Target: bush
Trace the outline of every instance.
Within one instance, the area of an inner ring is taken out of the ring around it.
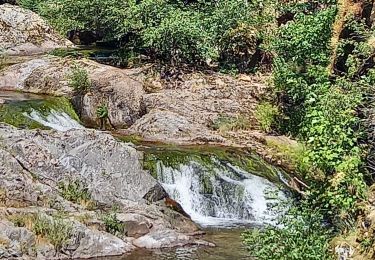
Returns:
[[[175,65],[182,62],[194,65],[201,65],[210,62],[217,62],[221,56],[223,64],[232,63],[234,67],[243,70],[249,65],[247,60],[254,52],[255,43],[258,36],[257,29],[263,28],[264,23],[271,22],[263,17],[263,9],[270,8],[264,6],[264,1],[226,0],[214,2],[205,0],[199,1],[144,0],[140,1],[116,0],[80,0],[76,1],[68,0],[40,0],[38,7],[39,13],[50,21],[49,22],[63,34],[73,30],[90,31],[102,36],[103,41],[114,42],[119,46],[126,46],[129,51],[121,52],[127,57],[135,56],[133,52],[139,52]],[[247,34],[245,28],[254,28],[251,35]],[[230,40],[233,35],[235,40]],[[231,47],[228,49],[228,41]],[[234,58],[230,57],[235,54]]]
[[[221,44],[220,61],[224,67],[234,65],[240,72],[244,72],[256,65],[256,61],[254,56],[258,49],[258,34],[256,30],[252,27],[246,24],[240,24],[235,28],[228,30],[223,36],[221,40]]]
[[[120,222],[117,217],[117,215],[115,211],[111,211],[113,212],[110,212],[103,214],[102,218],[101,218],[104,223],[106,231],[114,235],[119,236],[123,235],[125,231],[125,227],[124,223]]]
[[[92,199],[91,195],[86,185],[77,180],[70,180],[66,181],[63,181],[58,184],[58,186],[61,196],[65,199],[72,202],[77,203],[90,209],[92,209],[95,205],[95,204]]]
[[[41,214],[39,214],[34,217],[33,222],[33,232],[37,235],[39,235],[47,239],[54,247],[56,252],[60,252],[67,243],[72,236],[73,226],[68,222],[64,220],[58,216],[49,217]]]
[[[288,213],[280,219],[279,226],[268,226],[262,229],[247,231],[242,235],[245,243],[250,251],[251,255],[261,260],[276,260],[280,259],[291,260],[297,260],[304,259],[309,260],[334,259],[329,251],[328,244],[329,239],[332,237],[333,233],[328,227],[324,225],[323,216],[317,211],[309,211],[305,208],[295,207],[290,209]]]
[[[17,3],[22,7],[31,10],[35,12],[39,11],[39,6],[46,0],[17,0]]]
[[[257,106],[256,113],[256,117],[260,125],[261,129],[267,133],[270,133],[272,130],[274,125],[275,125],[277,117],[280,115],[279,112],[278,108],[270,103],[266,102],[263,102]]]
[[[91,82],[88,76],[88,74],[86,70],[77,65],[72,68],[70,73],[68,83],[71,88],[78,92],[84,92],[88,91],[91,87]]]

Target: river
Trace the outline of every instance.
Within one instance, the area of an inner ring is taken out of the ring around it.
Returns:
[[[150,250],[140,249],[135,251],[130,255],[115,259],[140,259],[144,260],[185,259],[219,260],[244,259],[250,259],[249,255],[241,240],[241,233],[245,229],[249,229],[261,226],[267,223],[275,224],[275,218],[281,213],[276,210],[278,202],[285,199],[287,195],[282,183],[282,173],[249,151],[242,151],[232,148],[208,147],[183,147],[143,144],[136,144],[137,149],[144,153],[144,167],[160,182],[171,198],[178,202],[184,210],[206,233],[202,238],[215,244],[217,247],[198,247],[194,246],[159,250]],[[21,127],[54,129],[60,131],[83,128],[69,103],[63,98],[56,98],[10,92],[0,92],[0,99],[4,104],[0,106],[0,120]]]

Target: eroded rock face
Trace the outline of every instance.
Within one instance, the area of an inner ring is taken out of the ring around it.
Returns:
[[[17,227],[8,221],[20,216],[41,214],[52,217],[62,211],[65,212],[64,220],[74,228],[69,241],[57,254],[59,258],[81,258],[121,255],[129,252],[138,247],[148,247],[148,244],[135,244],[136,240],[146,236],[162,239],[164,229],[170,230],[167,237],[157,247],[169,247],[190,244],[201,244],[200,239],[187,235],[198,230],[197,226],[188,218],[172,210],[156,199],[162,199],[162,188],[148,172],[144,171],[140,162],[142,155],[129,144],[116,141],[111,135],[93,130],[74,130],[66,132],[21,130],[0,123],[0,156],[1,162],[0,173],[0,238],[6,246],[0,243],[0,256],[8,258],[13,257],[35,257],[48,258],[56,255],[56,248],[47,240],[41,244],[35,241],[35,235],[29,227]],[[79,183],[89,195],[88,201],[71,201],[59,184]],[[116,223],[126,227],[114,235],[109,234],[102,214],[116,214]],[[35,250],[28,252],[21,246],[27,242]],[[117,206],[117,212],[111,213],[112,206]],[[153,198],[149,202],[144,198]],[[151,194],[157,192],[155,196]]]
[[[160,140],[165,142],[169,142],[172,140],[176,142],[206,143],[211,142],[218,143],[225,142],[225,139],[213,132],[209,130],[206,126],[195,123],[183,116],[173,112],[154,109],[140,119],[124,133],[139,135],[146,139],[155,140]]]
[[[110,135],[92,130],[61,132],[26,131],[20,130],[14,131],[14,129],[3,126],[0,130],[0,135],[2,139],[2,144],[6,146],[6,151],[10,153],[14,158],[18,162],[30,172],[34,174],[40,180],[46,183],[51,182],[51,186],[65,180],[77,180],[87,185],[88,190],[92,195],[95,200],[103,204],[111,205],[116,202],[121,203],[121,199],[125,199],[135,201],[140,201],[157,183],[150,174],[142,169],[140,160],[140,156],[135,149],[123,143],[117,141]],[[6,165],[4,169],[10,169]],[[19,187],[23,190],[26,188]]]
[[[45,21],[36,14],[31,11],[24,9],[20,7],[8,4],[0,5],[0,49],[4,50],[5,53],[9,55],[27,55],[46,52],[58,48],[73,46],[72,43],[64,39],[55,32],[53,30]]]
[[[254,113],[259,102],[258,100],[264,93],[267,87],[263,82],[257,82],[255,78],[247,78],[241,77],[237,79],[231,76],[216,73],[212,75],[206,74],[185,74],[182,79],[174,86],[167,82],[160,82],[157,80],[147,84],[156,86],[157,91],[144,96],[144,102],[148,113],[154,109],[164,110],[176,113],[186,118],[192,122],[205,126],[209,126],[221,116],[234,117],[240,115],[244,115],[250,119],[251,127],[256,128],[258,123],[254,119]]]

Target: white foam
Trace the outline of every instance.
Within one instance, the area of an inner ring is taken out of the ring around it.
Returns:
[[[31,110],[33,111],[29,113],[23,113],[23,115],[47,127],[60,131],[67,131],[73,129],[82,129],[85,128],[76,121],[77,120],[72,119],[69,115],[64,112],[58,112],[52,109],[48,115],[49,116],[45,116],[41,113],[35,110]]]
[[[212,167],[208,168],[194,161],[185,164],[181,164],[174,168],[165,166],[162,162],[158,162],[157,166],[158,178],[161,183],[169,195],[181,205],[186,212],[191,216],[192,220],[203,226],[214,226],[225,227],[242,226],[252,224],[270,223],[276,218],[275,213],[267,206],[271,202],[275,202],[275,199],[270,199],[266,197],[266,192],[272,191],[278,194],[279,200],[285,197],[274,184],[264,178],[253,175],[230,165],[224,165],[212,158]],[[202,178],[206,178],[206,186],[209,185],[210,193],[205,195],[202,188]]]

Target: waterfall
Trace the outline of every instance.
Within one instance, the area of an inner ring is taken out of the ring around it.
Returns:
[[[34,128],[43,128],[54,129],[60,131],[66,131],[72,129],[79,129],[84,127],[79,124],[79,119],[68,99],[64,97],[53,97],[7,91],[0,91],[0,101],[2,101],[0,108],[0,122],[4,122],[13,125],[17,127],[33,129]]]
[[[195,222],[203,226],[230,227],[269,223],[273,222],[276,216],[277,212],[272,206],[276,205],[278,201],[285,199],[285,195],[276,185],[264,178],[249,173],[227,162],[223,162],[211,155],[209,165],[197,160],[192,160],[172,166],[165,165],[161,160],[157,161],[156,166],[157,178],[172,199],[176,200],[191,217]]]
[[[63,112],[57,112],[57,111],[53,109],[52,108],[47,116],[45,116],[40,112],[33,110],[29,113],[25,112],[22,114],[25,116],[32,120],[33,120],[44,126],[60,131],[67,131],[73,129],[82,129],[83,127],[75,120],[70,117],[67,113]]]

